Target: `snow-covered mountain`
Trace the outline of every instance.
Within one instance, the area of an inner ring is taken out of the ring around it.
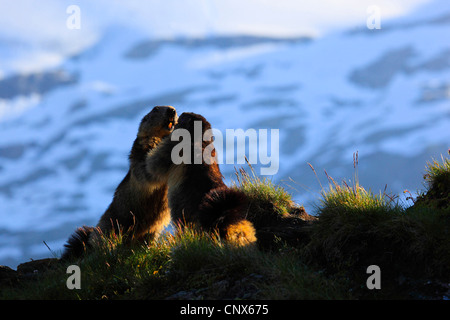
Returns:
[[[422,188],[422,174],[426,162],[447,152],[450,142],[450,6],[447,1],[435,1],[403,17],[383,22],[381,29],[368,29],[365,25],[314,39],[306,37],[286,38],[241,35],[198,38],[150,39],[136,29],[118,25],[109,28],[99,40],[78,54],[42,71],[28,73],[6,72],[0,78],[0,263],[13,266],[28,259],[51,256],[43,241],[54,251],[60,251],[64,242],[77,226],[95,224],[110,202],[115,189],[127,171],[127,158],[141,118],[155,105],[174,105],[180,113],[190,111],[204,115],[216,129],[279,129],[279,172],[271,178],[283,185],[312,213],[319,197],[320,185],[307,163],[313,164],[323,185],[327,183],[323,170],[337,180],[353,178],[353,152],[359,152],[358,174],[362,185],[375,191],[386,189],[400,195],[405,188],[414,191]],[[228,182],[232,181],[235,164],[223,164],[222,170]],[[0,56],[10,44],[3,38]]]

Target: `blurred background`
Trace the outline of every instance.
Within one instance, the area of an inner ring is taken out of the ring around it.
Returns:
[[[450,144],[450,3],[446,0],[342,0],[294,1],[256,0],[120,1],[0,0],[0,264],[12,267],[29,260],[53,256],[43,241],[56,253],[61,252],[64,243],[77,226],[95,225],[111,201],[115,189],[128,170],[128,155],[141,118],[155,105],[174,105],[180,113],[190,111],[204,115],[216,129],[279,129],[279,173],[267,178],[285,187],[312,215],[320,199],[321,184],[328,185],[324,170],[336,180],[351,180],[354,175],[353,154],[359,152],[358,172],[361,185],[376,192],[382,191],[403,197],[405,188],[414,193],[424,189],[423,176],[426,162],[446,154]],[[235,163],[220,166],[228,184],[233,182]],[[314,165],[317,177],[307,164]]]

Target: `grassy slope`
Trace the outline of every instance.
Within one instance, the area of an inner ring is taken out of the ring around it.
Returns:
[[[329,178],[329,190],[324,190],[318,208],[318,221],[298,227],[298,220],[292,213],[299,209],[285,190],[268,180],[249,175],[244,171],[237,172],[236,187],[247,193],[251,200],[248,216],[259,230],[265,230],[273,224],[282,223],[283,229],[295,220],[297,230],[302,230],[298,235],[305,239],[297,242],[287,241],[281,236],[274,236],[277,245],[263,248],[253,247],[238,247],[222,242],[217,236],[197,231],[193,228],[178,229],[174,234],[166,234],[154,243],[129,246],[123,245],[121,235],[103,239],[103,244],[91,252],[81,261],[76,262],[81,268],[81,290],[67,290],[67,264],[63,264],[39,277],[37,281],[24,281],[13,287],[0,289],[0,298],[15,299],[264,299],[310,299],[439,298],[445,293],[450,273],[450,207],[449,203],[450,175],[450,161],[442,158],[442,162],[429,163],[425,177],[428,184],[425,192],[416,199],[413,206],[405,209],[384,193],[374,194],[359,185],[356,176],[353,185],[340,184]],[[374,263],[382,270],[382,290],[368,290],[366,286],[366,268]]]

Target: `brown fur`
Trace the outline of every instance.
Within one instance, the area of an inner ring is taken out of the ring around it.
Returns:
[[[130,167],[128,173],[116,189],[112,202],[100,219],[96,228],[85,227],[79,228],[65,246],[66,250],[62,257],[79,256],[84,250],[87,239],[91,245],[100,233],[108,235],[113,232],[117,233],[120,231],[128,235],[132,240],[140,240],[145,236],[156,237],[170,221],[170,212],[167,197],[167,184],[163,182],[150,182],[145,167],[145,160],[148,152],[155,148],[162,139],[170,134],[177,120],[176,111],[172,106],[162,107],[157,106],[141,120],[138,132],[129,156]]]
[[[204,229],[209,230],[217,229],[221,237],[239,244],[248,244],[256,241],[255,232],[252,224],[246,220],[247,199],[243,192],[227,187],[223,181],[223,177],[215,158],[215,149],[211,154],[209,159],[202,158],[201,164],[194,164],[195,152],[201,150],[202,154],[206,148],[212,144],[212,139],[208,141],[202,141],[201,149],[194,148],[195,141],[190,142],[191,152],[191,164],[174,164],[171,158],[172,149],[180,142],[172,140],[172,133],[155,149],[150,152],[147,157],[147,170],[151,179],[161,182],[167,181],[169,188],[169,204],[173,221],[180,223],[193,223],[199,225]],[[182,113],[175,129],[187,129],[194,140],[194,121],[202,121],[202,134],[212,126],[200,115],[192,113]]]

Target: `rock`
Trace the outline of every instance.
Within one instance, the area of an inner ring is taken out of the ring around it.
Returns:
[[[256,283],[261,282],[265,278],[261,275],[252,273],[240,279],[236,279],[229,287],[224,298],[229,299],[248,299],[252,300],[257,299],[258,294],[260,291],[256,285]]]
[[[318,218],[307,214],[306,212],[299,211],[290,214],[269,225],[264,226],[257,229],[258,248],[263,249],[274,249],[286,244],[296,247],[300,247],[309,242],[311,229],[314,223]]]
[[[197,300],[198,298],[192,290],[188,291],[180,291],[164,299],[167,300]]]
[[[43,274],[48,271],[56,268],[60,263],[59,259],[53,258],[45,258],[47,259],[34,260],[18,265],[17,270],[14,270],[7,266],[0,266],[0,287],[9,287],[14,286],[18,284],[22,281],[26,281],[37,277]]]
[[[18,265],[17,270],[17,271],[20,275],[41,274],[51,269],[54,269],[60,263],[59,259],[55,258],[45,258],[47,259],[34,260],[20,264]]]
[[[227,291],[230,285],[230,282],[227,280],[222,280],[212,284],[209,289],[210,293],[214,296],[219,298],[226,294]]]
[[[18,275],[17,271],[14,270],[7,266],[0,265],[0,287],[7,286],[11,286],[17,283],[18,279]]]
[[[312,225],[319,219],[307,213],[303,207],[294,203],[291,204],[288,212],[280,213],[275,204],[270,201],[258,201],[252,203],[251,212],[248,217],[255,227],[258,247],[261,249],[275,249],[285,244],[293,246],[301,246],[307,243],[310,239],[310,232]]]
[[[294,216],[304,221],[317,221],[318,219],[318,218],[307,213],[303,206],[295,206],[291,209],[290,214],[290,215]]]

